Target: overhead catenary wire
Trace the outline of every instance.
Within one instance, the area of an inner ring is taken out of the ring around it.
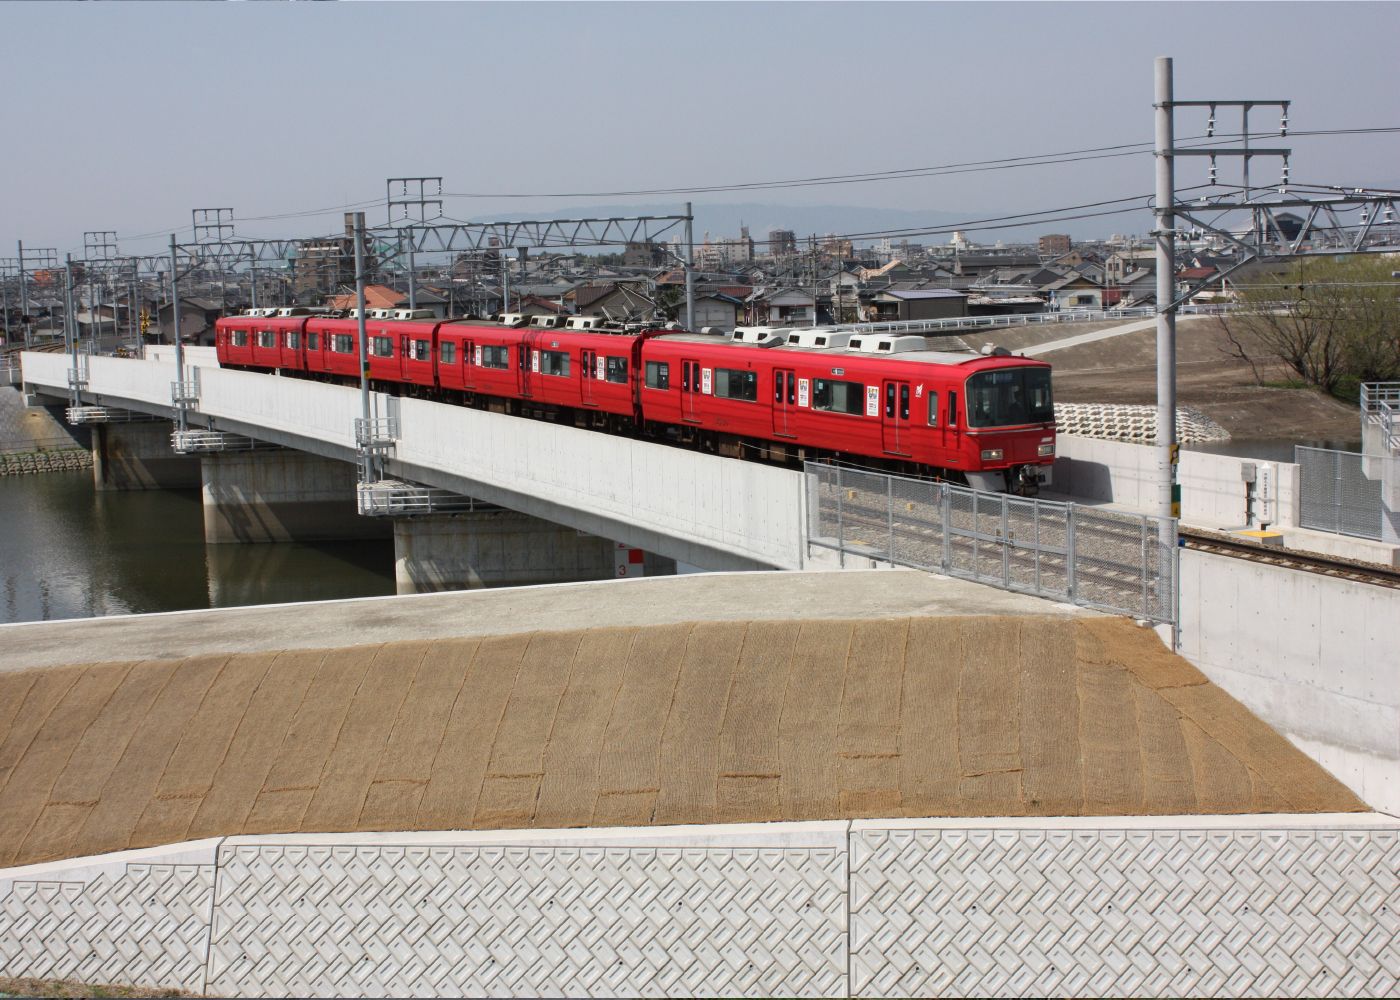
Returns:
[[[1056,152],[881,171],[780,180],[741,182],[719,185],[584,192],[508,192],[492,193],[442,192],[443,198],[497,198],[501,199],[631,197],[755,190],[772,190],[921,178],[1072,163],[1126,156],[1151,155],[1151,142],[1125,143]],[[384,204],[382,196],[335,206],[243,217],[236,222],[267,222],[329,215]],[[1289,138],[1400,133],[1400,126],[1371,126],[1367,127],[1290,131]],[[1246,133],[1217,133],[1212,136],[1193,136],[1178,143],[1180,147],[1209,148],[1243,137]],[[186,227],[187,223],[122,237],[123,242],[141,242],[163,238]],[[930,229],[908,229],[908,235],[924,235],[955,230],[979,230],[977,225],[968,224]],[[1337,185],[1289,185],[1290,190],[1337,190]],[[1272,130],[1249,131],[1249,138],[1262,138],[1277,134]],[[1069,216],[1062,219],[1047,219],[1043,222],[1073,221],[1081,216]],[[869,238],[884,238],[885,232],[867,234]],[[887,235],[900,235],[907,231],[891,230]]]

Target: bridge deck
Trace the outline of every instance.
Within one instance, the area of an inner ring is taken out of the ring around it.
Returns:
[[[239,833],[601,826],[918,816],[1032,816],[1355,811],[1364,807],[1347,789],[1134,623],[906,571],[864,573],[721,575],[6,627],[0,687],[0,866]]]

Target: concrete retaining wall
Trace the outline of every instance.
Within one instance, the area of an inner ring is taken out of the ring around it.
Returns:
[[[239,837],[0,871],[0,973],[165,986],[235,996],[694,995],[772,996],[1069,995],[1389,995],[1400,977],[1400,823],[1375,815],[1039,820],[905,820],[638,829]]]
[[[399,595],[496,586],[512,586],[608,579],[616,576],[613,542],[506,509],[399,519],[393,523],[396,585]]]
[[[390,537],[393,528],[383,520],[359,516],[355,498],[356,470],[354,465],[287,449],[207,454],[202,460],[203,503],[205,540],[210,543],[252,543],[297,540],[340,540]]]
[[[1400,656],[1395,643],[1400,616],[1400,590],[1185,549],[1181,551],[1180,652],[1209,677],[1334,774],[1374,809],[1400,815]]]
[[[1057,438],[1057,456],[1053,473],[1053,490],[1077,498],[1099,500],[1146,510],[1155,510],[1158,500],[1155,447],[1059,434]],[[1262,464],[1255,459],[1181,450],[1178,471],[1182,503],[1182,521],[1194,525],[1240,527],[1246,525],[1246,485],[1241,476],[1244,463]],[[1265,519],[1277,527],[1298,525],[1299,469],[1294,463],[1272,463],[1277,471],[1277,496]]]

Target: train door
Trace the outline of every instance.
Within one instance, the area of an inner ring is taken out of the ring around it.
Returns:
[[[523,398],[528,398],[532,396],[532,373],[538,371],[539,359],[537,347],[537,337],[528,334],[522,337],[518,348],[517,365],[517,387],[519,395]]]
[[[882,431],[883,449],[886,453],[900,455],[911,455],[910,414],[911,387],[909,381],[885,380],[883,386]]]
[[[463,340],[460,345],[461,352],[462,384],[465,389],[471,390],[476,388],[476,374],[480,361],[476,353],[476,345],[474,340]]]
[[[772,411],[773,431],[776,436],[792,437],[797,435],[791,425],[791,418],[795,416],[796,404],[796,378],[794,370],[778,369],[774,373],[773,407]]]
[[[582,406],[597,406],[594,396],[595,380],[602,375],[597,369],[599,359],[596,351],[584,349],[581,353],[580,389]]]
[[[702,394],[702,379],[703,375],[700,363],[695,360],[682,360],[682,379],[681,406],[683,420],[699,423],[701,418],[700,412],[701,404],[699,398]]]

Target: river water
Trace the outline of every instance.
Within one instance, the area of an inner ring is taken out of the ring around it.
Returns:
[[[303,544],[204,545],[200,491],[95,492],[90,471],[0,477],[0,623],[384,595],[394,593],[393,540]]]

